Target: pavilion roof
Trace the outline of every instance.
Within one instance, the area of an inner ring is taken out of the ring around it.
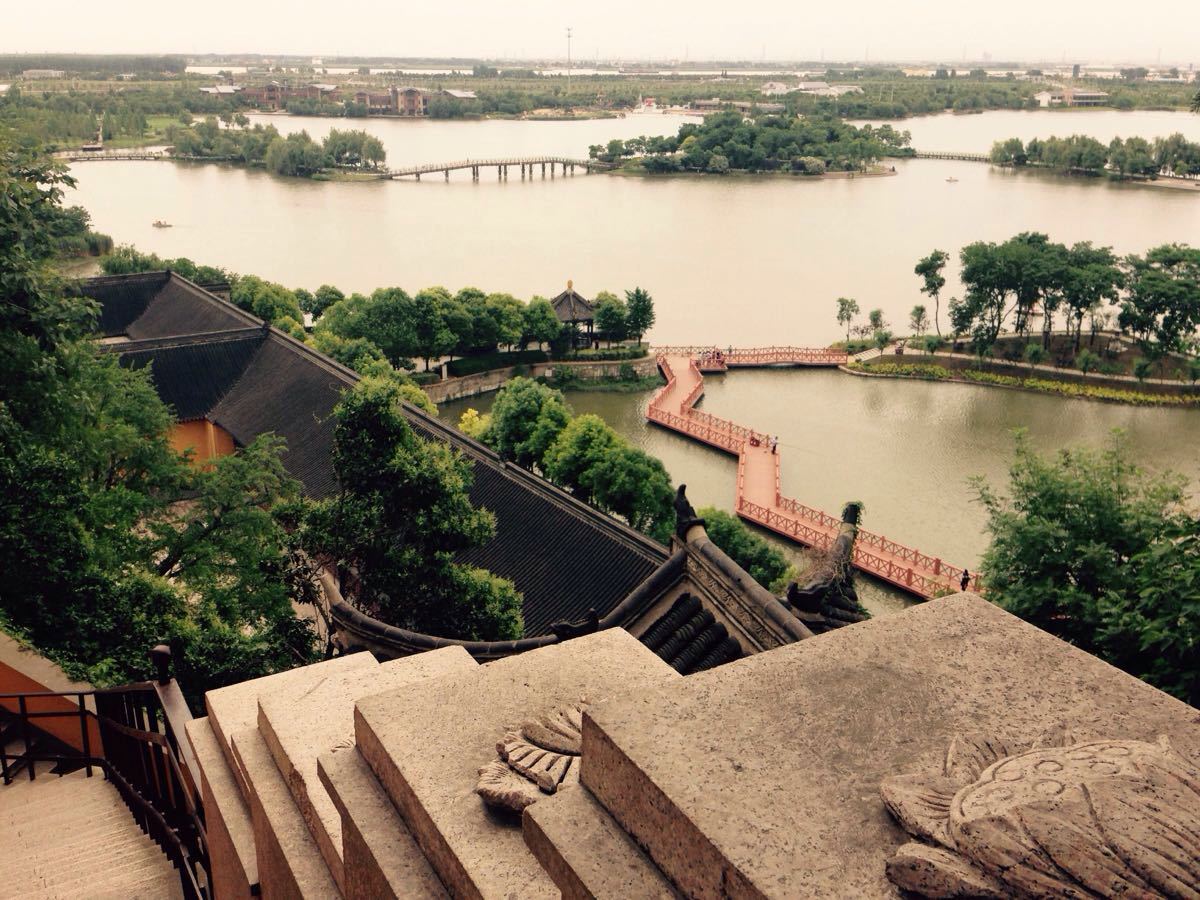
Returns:
[[[568,281],[567,289],[552,299],[550,302],[559,320],[563,322],[583,322],[592,321],[594,317],[594,307],[592,303],[574,290],[572,281]]]

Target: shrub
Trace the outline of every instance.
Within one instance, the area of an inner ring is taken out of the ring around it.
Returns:
[[[1078,369],[1085,374],[1087,374],[1098,369],[1101,361],[1097,355],[1085,347],[1077,356],[1075,360],[1075,364]]]
[[[498,351],[465,357],[448,363],[448,371],[451,376],[460,377],[514,365],[544,362],[548,359],[547,354],[540,350],[525,350],[521,351]]]
[[[646,357],[649,351],[649,347],[625,346],[619,346],[610,348],[596,349],[584,349],[573,353],[569,352],[555,353],[555,359],[567,359],[585,361],[617,361],[641,359]]]

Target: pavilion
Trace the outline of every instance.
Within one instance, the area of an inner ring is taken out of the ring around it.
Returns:
[[[573,289],[573,281],[568,280],[566,290],[553,298],[550,302],[560,322],[574,326],[579,336],[575,339],[577,344],[590,346],[594,339],[594,305]]]

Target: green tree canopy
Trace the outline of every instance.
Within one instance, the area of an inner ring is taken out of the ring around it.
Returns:
[[[497,395],[491,411],[491,423],[484,440],[502,456],[526,468],[542,465],[547,451],[570,421],[570,412],[561,392],[524,377],[517,377],[508,382]]]
[[[626,292],[626,326],[628,333],[636,337],[640,347],[643,335],[653,327],[656,319],[653,300],[649,293],[639,287]]]
[[[1105,450],[1067,449],[1047,458],[1036,453],[1023,435],[1018,437],[1007,497],[997,493],[982,480],[977,480],[978,495],[988,512],[991,543],[982,563],[989,599],[1030,622],[1195,705],[1200,696],[1200,522],[1184,505],[1184,482],[1170,472],[1154,476],[1139,469],[1119,432]]]
[[[786,589],[786,582],[791,578],[793,570],[783,554],[758,535],[753,532],[736,516],[712,507],[707,507],[699,511],[699,515],[705,520],[708,536],[716,545],[745,570],[760,584],[778,593]]]
[[[494,519],[490,512],[472,507],[468,494],[473,475],[470,461],[444,443],[424,441],[414,433],[401,411],[402,395],[397,385],[382,379],[366,379],[345,395],[336,410],[334,465],[339,484],[338,494],[315,505],[308,517],[303,542],[312,554],[335,561],[345,597],[358,607],[394,625],[448,637],[488,640],[512,639],[522,636],[521,597],[511,583],[453,560],[458,552],[481,545],[494,534]]]

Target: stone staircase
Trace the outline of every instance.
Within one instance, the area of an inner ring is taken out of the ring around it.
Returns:
[[[121,900],[132,898],[182,898],[180,876],[154,841],[139,828],[115,787],[97,770],[90,779],[82,770],[60,777],[43,772],[30,782],[24,774],[10,786],[0,788],[0,897],[33,900],[88,897]]]
[[[1027,625],[973,595],[956,595],[684,678],[622,628],[599,632],[480,666],[457,646],[381,664],[368,654],[352,655],[209,693],[207,718],[194,721],[190,730],[201,765],[216,897],[313,897],[628,898],[841,896],[895,898],[884,862],[906,839],[879,799],[881,778],[939,765],[954,734],[979,730],[1031,740],[1053,722],[1086,734],[1167,735],[1189,755],[1200,751],[1200,728],[1182,704]],[[487,807],[474,789],[512,727],[583,701],[581,755],[554,795],[539,794],[519,815]]]

